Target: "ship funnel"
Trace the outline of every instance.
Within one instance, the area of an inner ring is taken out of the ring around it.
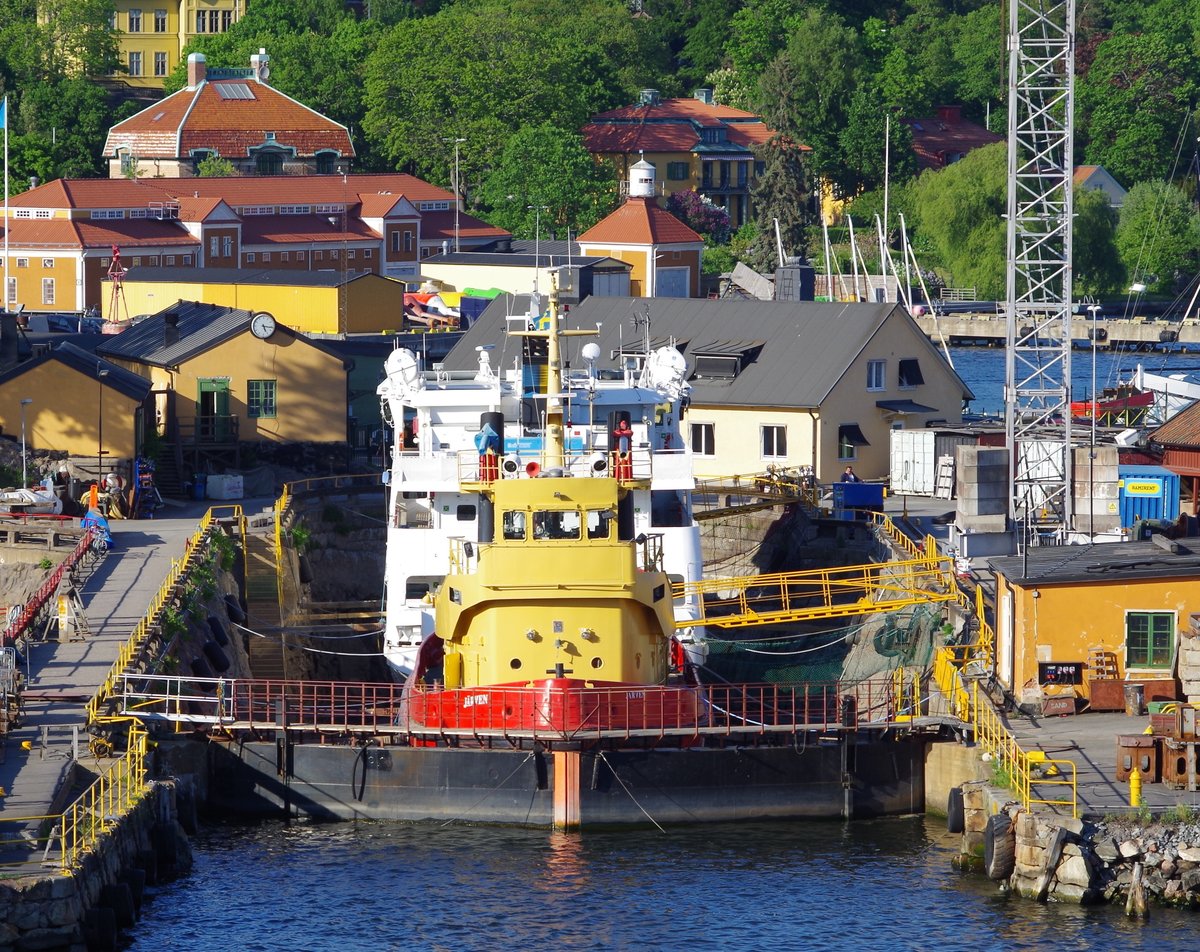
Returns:
[[[524,467],[529,478],[536,478],[540,475],[541,467],[537,461],[531,461]]]

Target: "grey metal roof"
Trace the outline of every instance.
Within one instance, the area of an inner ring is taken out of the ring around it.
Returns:
[[[247,330],[253,312],[224,306],[191,302],[180,302],[134,324],[97,348],[99,354],[166,367],[177,366],[191,357]],[[169,312],[176,315],[176,333],[168,335],[166,316]],[[277,333],[287,330],[280,327]]]
[[[339,270],[320,270],[314,271],[279,269],[251,270],[235,268],[201,268],[147,267],[130,268],[123,279],[127,282],[158,283],[191,283],[323,287],[336,287],[367,276],[371,273],[343,273]]]
[[[902,399],[898,400],[876,400],[876,406],[882,409],[898,413],[925,413],[936,412],[938,408],[927,406],[912,400]]]
[[[990,563],[995,573],[1021,585],[1085,582],[1111,582],[1115,580],[1152,579],[1163,577],[1194,576],[1200,574],[1200,539],[1182,539],[1176,544],[1183,550],[1175,554],[1152,541],[1102,543],[1077,546],[1051,546],[1029,547],[1026,555],[991,559]]]
[[[601,328],[598,338],[575,337],[566,342],[565,355],[576,366],[584,365],[577,355],[584,343],[594,338],[601,348],[603,367],[613,352],[628,350],[643,336],[633,317],[649,314],[653,338],[675,337],[693,372],[697,347],[708,355],[722,341],[730,354],[750,343],[765,342],[732,380],[693,380],[693,404],[717,403],[741,406],[819,407],[885,320],[911,323],[915,349],[953,373],[902,307],[894,304],[846,303],[608,297],[591,296],[571,308],[566,323],[569,328]],[[465,370],[477,367],[476,346],[496,345],[492,366],[501,366],[520,350],[517,343],[505,339],[506,316],[527,313],[528,295],[503,295],[497,298],[470,328],[445,361],[448,370]],[[964,399],[974,396],[960,378]]]
[[[51,350],[35,359],[18,365],[0,376],[0,384],[19,378],[30,370],[50,361],[60,362],[101,385],[138,401],[144,400],[153,388],[150,381],[68,341],[63,341]],[[102,378],[99,370],[107,370]]]
[[[486,252],[529,254],[540,253],[540,254],[566,257],[569,253],[574,259],[582,256],[579,244],[575,241],[540,238],[514,238],[503,238],[478,247],[477,251]]]

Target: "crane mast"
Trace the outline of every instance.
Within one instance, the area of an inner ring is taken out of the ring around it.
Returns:
[[[1027,537],[1032,543],[1061,541],[1072,528],[1073,515],[1070,392],[1071,388],[1073,109],[1075,0],[1009,0],[1009,86],[1007,210],[1006,367],[1005,390],[1007,445],[1012,453],[1012,486],[1009,519],[1026,527]]]

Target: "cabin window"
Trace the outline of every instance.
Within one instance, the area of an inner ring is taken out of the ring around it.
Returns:
[[[443,580],[442,576],[431,576],[425,577],[413,576],[406,579],[405,590],[405,598],[411,600],[420,599],[431,592],[436,590]]]
[[[555,511],[537,511],[533,513],[534,536],[538,539],[567,540],[575,540],[579,539],[580,521],[578,512],[570,511]]]
[[[476,506],[472,504],[459,504],[456,509],[456,517],[458,521],[474,521],[476,517]]]
[[[523,541],[526,536],[526,520],[524,511],[515,510],[504,512],[502,519],[502,531],[504,539],[511,541]]]
[[[610,527],[614,517],[612,510],[588,510],[587,515],[587,539],[606,539],[610,537]]]
[[[1173,662],[1175,612],[1165,612],[1131,611],[1126,613],[1126,668],[1156,668],[1171,669]]]

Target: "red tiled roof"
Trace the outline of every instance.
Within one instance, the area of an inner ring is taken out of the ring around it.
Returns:
[[[224,199],[232,207],[261,204],[355,204],[368,195],[386,193],[407,198],[413,202],[454,201],[453,193],[408,174],[387,174],[282,176],[167,179],[59,179],[12,196],[9,203],[13,207],[41,207],[78,209],[143,207],[152,201],[181,201],[185,197]]]
[[[103,247],[115,244],[125,247],[150,246],[198,246],[198,240],[186,232],[178,223],[148,219],[106,221],[102,224],[62,219],[40,220],[27,220],[13,219],[9,238],[10,245],[24,248],[53,247],[77,249]]]
[[[768,140],[775,134],[760,118],[752,113],[730,107],[708,104],[693,98],[666,99],[657,104],[623,107],[596,115],[583,129],[584,145],[593,153],[633,154],[640,151],[653,152],[691,152],[700,142],[699,127],[725,127],[728,141],[736,145],[751,148]]]
[[[455,235],[454,211],[423,212],[421,216],[421,239],[453,239]],[[488,224],[472,216],[460,212],[458,219],[458,234],[460,238],[477,238],[486,237],[491,239],[509,236],[508,232],[502,229]]]
[[[612,243],[653,245],[703,242],[702,237],[668,211],[659,207],[655,198],[631,197],[614,212],[577,238],[580,244]]]
[[[246,157],[250,147],[263,145],[267,132],[272,132],[279,146],[294,148],[300,157],[311,157],[317,150],[334,149],[346,156],[355,156],[354,148],[346,127],[327,118],[265,84],[243,79],[239,80],[209,80],[192,89],[185,88],[111,128],[105,142],[105,155],[114,156],[118,148],[127,146],[141,159],[186,157],[196,149],[214,149],[225,157]],[[235,85],[245,87],[253,98],[223,98],[218,89]]]
[[[202,198],[188,197],[178,198],[180,219],[185,221],[202,222],[217,208],[223,206],[224,202],[219,198],[212,197]]]
[[[1073,175],[1073,182],[1078,185],[1083,183],[1100,167],[1095,165],[1079,165],[1074,168]]]
[[[392,212],[395,207],[402,202],[405,196],[392,194],[364,194],[360,195],[361,203],[361,213],[364,217],[379,218],[385,217]]]
[[[991,132],[977,123],[961,118],[958,106],[942,106],[935,117],[903,120],[912,130],[913,148],[921,168],[939,169],[946,167],[948,157],[952,161],[977,148],[1004,140],[1004,136]]]
[[[345,229],[341,227],[341,216],[335,216],[337,223],[333,225],[325,215],[271,215],[267,216],[247,216],[242,222],[242,244],[313,242],[356,241],[367,240],[377,243],[381,237],[360,220],[350,216]]]
[[[1163,446],[1190,448],[1200,448],[1200,403],[1195,403],[1177,413],[1161,426],[1149,433],[1149,442]]]

